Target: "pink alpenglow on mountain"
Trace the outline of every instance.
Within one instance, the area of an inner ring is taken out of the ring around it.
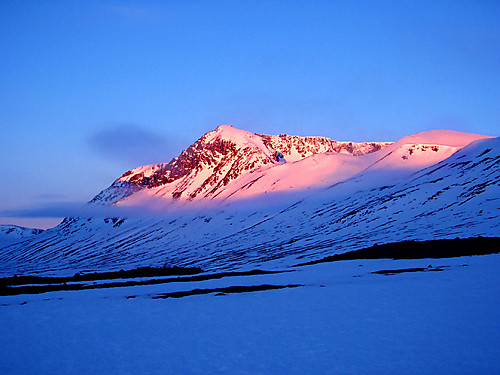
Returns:
[[[338,142],[325,137],[307,137],[284,135],[261,135],[238,129],[230,125],[222,125],[203,136],[170,162],[147,165],[130,170],[94,198],[91,203],[131,206],[153,205],[157,208],[167,206],[176,201],[236,199],[258,196],[269,192],[292,191],[323,187],[342,182],[356,175],[377,172],[379,176],[397,171],[403,177],[417,170],[434,164],[450,156],[458,150],[473,141],[486,137],[482,135],[443,130],[428,131],[405,137],[396,142]]]
[[[498,214],[500,207],[498,184],[500,180],[500,138],[442,130],[423,132],[403,138],[396,142],[370,142],[364,143],[336,142],[324,137],[272,136],[255,134],[228,126],[221,126],[202,137],[170,162],[139,167],[126,173],[92,200],[84,216],[67,217],[59,226],[6,246],[0,253],[0,270],[7,274],[56,270],[61,273],[72,272],[76,269],[107,270],[155,265],[197,266],[205,270],[225,268],[286,267],[297,263],[384,243],[411,240],[427,240],[481,236],[498,236],[500,229]]]
[[[302,167],[296,163],[316,154],[329,154],[338,157],[362,155],[380,150],[391,144],[390,142],[371,142],[359,143],[334,141],[325,137],[306,137],[283,135],[261,135],[238,129],[230,125],[222,125],[213,131],[206,134],[168,163],[154,164],[136,168],[125,173],[108,188],[95,197],[92,202],[104,204],[115,203],[129,205],[146,197],[189,200],[204,198],[226,198],[235,194],[239,190],[246,190],[236,196],[258,195],[265,192],[286,189],[275,186],[262,186],[258,188],[248,189],[263,174],[285,164],[294,165],[279,170],[286,174],[290,168],[296,173],[300,173]],[[297,189],[303,186],[305,176],[295,175]]]

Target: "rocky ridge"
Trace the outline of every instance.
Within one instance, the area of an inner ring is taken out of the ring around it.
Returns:
[[[315,154],[336,153],[359,156],[380,150],[392,144],[392,142],[366,142],[362,143],[334,141],[326,137],[310,137],[292,136],[284,134],[276,135],[256,134],[235,128],[230,125],[223,125],[204,135],[169,163],[160,163],[139,167],[126,172],[109,187],[92,199],[91,203],[102,204],[114,204],[143,189],[156,189],[155,195],[164,198],[183,199],[214,198],[231,182],[254,170],[288,162],[295,162]]]

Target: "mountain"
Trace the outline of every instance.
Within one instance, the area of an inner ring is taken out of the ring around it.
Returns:
[[[35,235],[38,235],[44,231],[40,229],[27,228],[14,225],[0,225],[0,246],[17,242]]]
[[[200,267],[206,270],[262,267],[279,268],[377,244],[407,240],[421,240],[479,236],[498,236],[500,232],[498,213],[500,206],[500,138],[442,130],[419,133],[392,143],[339,144],[326,138],[258,135],[224,126],[205,135],[169,163],[140,167],[126,173],[92,200],[91,206],[109,205],[107,217],[67,218],[57,227],[46,231],[35,238],[5,247],[0,253],[0,273],[34,273],[70,274],[77,270],[112,270],[145,266],[175,265]],[[119,209],[153,207],[155,212],[127,214]]]
[[[387,142],[371,142],[359,143],[334,141],[324,137],[303,137],[284,135],[275,136],[254,134],[228,125],[223,125],[203,136],[169,163],[154,164],[136,168],[125,173],[108,188],[92,199],[91,203],[97,204],[126,206],[166,208],[175,201],[196,200],[217,200],[249,198],[272,192],[295,191],[326,186],[343,181],[365,170],[382,171],[397,170],[409,173],[441,161],[469,143],[484,136],[450,131],[430,131],[406,137],[395,143]]]
[[[371,142],[361,143],[333,141],[324,137],[301,137],[282,134],[277,136],[256,134],[235,128],[230,125],[223,125],[204,135],[170,162],[148,165],[127,171],[108,188],[93,198],[92,203],[104,204],[117,203],[139,191],[143,190],[143,195],[177,199],[216,198],[224,195],[227,185],[252,171],[259,169],[266,170],[277,165],[301,160],[309,156],[320,153],[339,153],[347,155],[361,155],[377,151],[391,144],[390,142]]]

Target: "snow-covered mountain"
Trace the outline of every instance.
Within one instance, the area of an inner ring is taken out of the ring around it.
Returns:
[[[120,206],[151,207],[161,209],[170,206],[174,201],[197,200],[232,200],[260,196],[265,193],[291,191],[323,187],[343,181],[365,170],[381,171],[385,173],[396,170],[398,175],[402,176],[441,161],[469,143],[485,136],[448,131],[430,131],[406,137],[395,143],[387,142],[367,142],[363,143],[339,142],[323,137],[303,137],[284,135],[275,136],[254,134],[228,125],[224,125],[206,134],[169,163],[148,165],[128,171],[108,188],[97,195],[91,202],[95,204],[115,204]]]
[[[44,231],[41,229],[37,229],[21,227],[16,225],[0,225],[0,246],[5,246],[6,244],[10,244],[21,241],[35,235],[38,235]]]
[[[500,235],[500,138],[448,131],[430,131],[406,137],[394,143],[339,144],[326,138],[258,135],[224,126],[206,134],[170,163],[141,167],[128,172],[96,197],[92,202],[125,207],[154,207],[155,215],[123,215],[86,218],[67,218],[57,227],[46,231],[35,238],[6,247],[0,253],[0,274],[37,272],[70,274],[77,270],[107,270],[152,265],[200,266],[205,269],[271,267],[281,267],[375,244],[414,239],[428,239]]]
[[[227,195],[227,185],[249,173],[258,170],[267,170],[277,165],[301,160],[315,154],[334,153],[349,155],[362,155],[377,151],[391,144],[390,142],[369,142],[363,143],[339,142],[323,137],[301,137],[282,134],[277,136],[256,134],[235,128],[230,125],[223,125],[204,135],[170,162],[143,166],[126,172],[107,189],[98,194],[91,202],[100,204],[119,203],[140,190],[142,196],[152,196],[167,199],[184,199],[215,198]]]

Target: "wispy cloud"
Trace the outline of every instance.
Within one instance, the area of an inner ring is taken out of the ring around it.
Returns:
[[[301,190],[294,192],[280,192],[265,194],[233,201],[213,200],[188,201],[148,197],[143,200],[136,201],[136,206],[102,205],[79,202],[63,202],[45,203],[27,208],[7,210],[0,210],[0,217],[25,218],[56,218],[71,217],[94,218],[118,217],[123,218],[154,218],[161,219],[181,216],[189,213],[208,215],[218,215],[224,212],[227,217],[233,213],[249,212],[249,213],[281,210],[283,208],[304,198],[304,194]],[[314,196],[313,189],[307,193]]]
[[[121,217],[125,218],[130,217],[157,216],[164,213],[143,207],[100,206],[100,205],[77,202],[64,202],[62,203],[42,204],[34,207],[21,209],[7,210],[0,211],[0,217],[31,218],[50,218],[73,217]]]
[[[180,140],[173,137],[166,137],[144,128],[131,124],[122,124],[100,130],[92,135],[88,139],[88,143],[91,148],[103,156],[113,161],[129,166],[136,167],[142,165],[169,161],[181,151]]]

